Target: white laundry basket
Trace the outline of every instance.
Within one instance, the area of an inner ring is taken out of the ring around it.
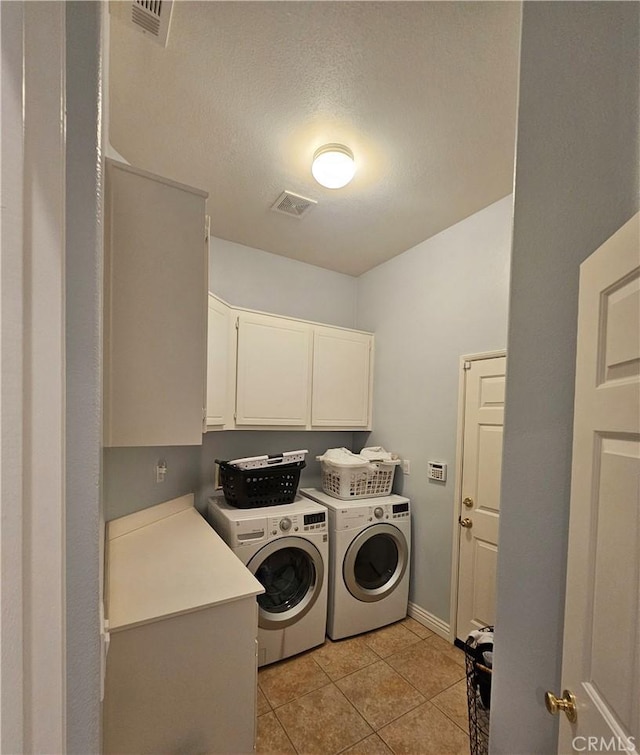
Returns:
[[[361,466],[345,465],[329,460],[321,460],[322,478],[323,491],[333,497],[343,500],[347,500],[390,495],[396,466],[400,464],[400,460],[364,462]]]

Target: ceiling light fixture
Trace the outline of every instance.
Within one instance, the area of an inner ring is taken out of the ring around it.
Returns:
[[[311,170],[315,180],[326,188],[335,189],[344,187],[351,181],[355,173],[356,168],[352,151],[346,146],[339,144],[328,144],[321,147],[315,152]]]

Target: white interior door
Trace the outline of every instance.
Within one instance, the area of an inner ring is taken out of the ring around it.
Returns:
[[[640,254],[638,214],[581,265],[576,372],[572,481],[563,657],[562,686],[576,696],[577,719],[573,724],[562,714],[558,752],[586,751],[592,736],[598,750],[637,752],[640,747],[640,414]]]
[[[459,532],[458,598],[456,624],[456,636],[464,641],[471,630],[495,623],[496,564],[497,559],[505,388],[506,357],[495,357],[466,362],[463,432],[462,476],[459,517]]]

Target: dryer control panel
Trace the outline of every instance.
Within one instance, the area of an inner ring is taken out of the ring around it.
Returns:
[[[344,530],[358,528],[373,522],[381,522],[407,519],[410,515],[410,504],[407,500],[403,502],[391,504],[387,503],[381,503],[377,505],[351,506],[336,510],[332,518],[333,526],[336,530]]]

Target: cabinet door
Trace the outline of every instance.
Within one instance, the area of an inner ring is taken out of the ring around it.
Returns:
[[[312,407],[312,425],[318,427],[333,427],[366,428],[370,427],[371,375],[373,335],[334,328],[315,326],[314,331],[314,353]]]
[[[309,418],[312,336],[312,329],[309,324],[272,316],[241,312],[239,316],[238,330],[236,425],[290,426],[306,426]]]
[[[207,412],[206,423],[207,429],[220,429],[232,423],[233,403],[235,391],[235,328],[231,308],[209,293],[208,302],[207,370]]]
[[[204,237],[206,194],[116,162],[107,161],[106,185],[105,302],[105,446],[141,446],[192,445],[201,443],[205,392],[206,357],[207,265]]]

